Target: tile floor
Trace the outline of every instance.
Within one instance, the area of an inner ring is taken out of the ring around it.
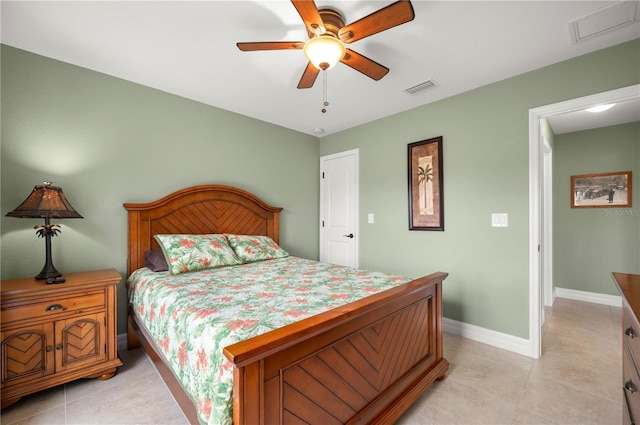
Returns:
[[[400,418],[396,425],[459,424],[551,425],[558,424],[622,424],[621,355],[621,309],[612,307],[558,298],[553,308],[547,311],[547,320],[543,329],[543,357],[535,360],[450,334],[444,334],[445,356],[451,364],[447,379],[436,383]],[[115,377],[106,381],[82,380],[28,396],[3,411],[0,420],[3,425],[30,424],[187,424],[186,420],[159,378],[153,366],[142,349],[119,352],[124,364]]]

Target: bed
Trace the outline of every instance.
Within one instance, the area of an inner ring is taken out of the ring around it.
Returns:
[[[427,276],[404,281],[389,288],[224,347],[222,353],[232,366],[232,420],[234,424],[318,423],[392,423],[436,380],[444,379],[449,365],[442,352],[442,283],[448,274],[438,271]],[[281,208],[270,206],[254,195],[238,188],[219,185],[200,185],[180,190],[150,203],[124,203],[128,216],[128,275],[144,268],[146,253],[159,247],[155,234],[222,234],[266,236],[279,245],[279,223]],[[163,347],[154,340],[135,307],[130,305],[128,319],[128,345],[130,349],[143,345],[190,423],[203,422],[196,395],[187,393],[163,352]]]

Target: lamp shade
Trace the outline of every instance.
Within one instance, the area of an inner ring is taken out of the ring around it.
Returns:
[[[52,186],[50,182],[45,182],[41,185],[35,186],[31,193],[25,201],[12,211],[6,214],[6,216],[22,218],[83,218],[71,205],[65,196],[61,188],[56,186]]]
[[[304,45],[304,54],[308,59],[317,69],[324,70],[328,70],[337,64],[345,56],[346,50],[342,42],[333,36],[321,35],[311,39]]]

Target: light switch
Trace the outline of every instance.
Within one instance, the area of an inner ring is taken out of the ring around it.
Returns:
[[[374,222],[374,215],[373,213],[369,213],[368,216],[368,222],[369,224],[373,224]]]
[[[506,213],[492,213],[491,218],[492,227],[508,227],[508,214]]]

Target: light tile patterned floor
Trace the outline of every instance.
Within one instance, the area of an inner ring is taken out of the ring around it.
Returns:
[[[452,335],[445,335],[445,356],[451,364],[447,379],[427,390],[399,421],[397,425],[454,424],[541,424],[598,424],[609,425],[622,423],[622,393],[621,312],[620,308],[558,298],[553,308],[546,311],[547,320],[543,328],[543,354],[541,360],[535,360]]]
[[[543,356],[539,361],[449,334],[444,335],[445,356],[451,364],[447,379],[436,383],[424,393],[399,421],[398,425],[454,424],[488,424],[497,425],[622,424],[621,353],[621,308],[612,307],[558,298],[553,309],[547,310],[547,320],[543,330]],[[115,377],[106,381],[82,380],[29,396],[3,411],[0,418],[3,425],[24,424],[187,424],[186,420],[159,378],[152,364],[141,349],[120,352],[124,365]]]

